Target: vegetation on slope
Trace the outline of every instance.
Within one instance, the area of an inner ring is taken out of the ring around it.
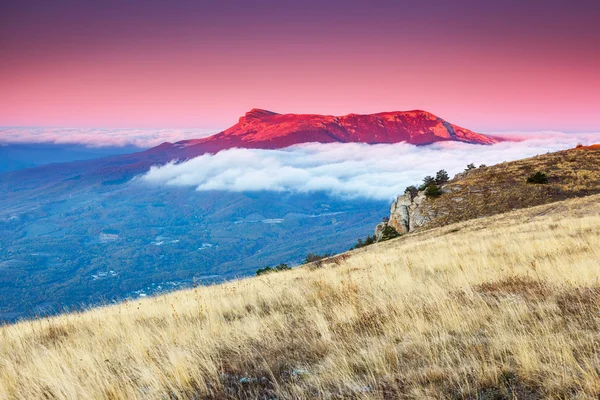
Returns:
[[[423,212],[432,220],[421,229],[451,224],[456,222],[498,214],[518,209],[556,202],[562,200],[600,193],[600,148],[592,146],[545,154],[526,159],[498,164],[490,167],[469,165],[465,172],[443,186],[443,191],[428,193],[428,199],[423,205]]]
[[[0,399],[33,398],[85,399],[284,398],[597,398],[600,394],[600,286],[597,279],[600,268],[600,196],[591,196],[417,233],[330,258],[302,268],[137,301],[76,314],[5,326],[0,329]]]

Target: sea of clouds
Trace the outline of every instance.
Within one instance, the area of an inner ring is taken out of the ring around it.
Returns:
[[[231,149],[213,155],[207,154],[182,162],[173,162],[166,165],[153,167],[139,179],[152,184],[174,186],[190,186],[199,191],[221,190],[238,192],[267,190],[306,193],[321,191],[344,198],[364,198],[388,201],[404,191],[406,186],[420,183],[423,177],[444,168],[451,176],[462,171],[470,163],[491,165],[573,147],[580,143],[585,144],[600,143],[600,133],[570,134],[551,132],[533,133],[504,133],[500,136],[511,140],[488,146],[476,145],[454,142],[442,142],[427,146],[416,146],[404,143],[371,145],[363,144],[302,144],[279,150]]]
[[[573,147],[579,143],[586,144],[600,143],[600,133],[583,133],[571,134],[556,132],[541,132],[529,133],[514,132],[492,134],[509,140],[490,146],[473,145],[455,142],[442,142],[427,146],[416,146],[404,143],[371,145],[363,144],[327,144],[309,143],[278,150],[234,149],[223,151],[213,155],[206,154],[187,161],[152,167],[140,180],[157,185],[194,187],[199,191],[220,190],[241,192],[246,191],[283,191],[299,193],[323,191],[342,198],[362,198],[388,200],[403,192],[406,186],[420,183],[425,175],[434,175],[439,169],[446,169],[451,176],[463,170],[468,163],[491,165]],[[78,144],[92,147],[129,146],[148,148],[164,143],[208,136],[214,131],[195,129],[120,129],[0,128],[0,143],[37,143]]]
[[[134,146],[140,148],[149,148],[159,145],[164,142],[174,142],[187,139],[206,137],[218,130],[186,129],[103,129],[81,128],[54,128],[8,127],[0,127],[0,144],[31,143],[76,144],[92,147],[115,147]]]

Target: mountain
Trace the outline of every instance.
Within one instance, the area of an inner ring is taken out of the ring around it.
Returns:
[[[324,115],[302,114],[282,114],[260,109],[252,109],[239,119],[237,124],[222,132],[207,138],[179,142],[174,144],[175,148],[185,149],[185,153],[190,155],[221,150],[234,147],[249,148],[276,149],[307,142],[334,143],[368,143],[368,144],[405,142],[417,145],[424,145],[442,141],[457,141],[475,144],[495,144],[498,139],[482,135],[452,124],[428,112],[419,110],[400,112],[385,112],[368,115],[351,114],[337,117]]]

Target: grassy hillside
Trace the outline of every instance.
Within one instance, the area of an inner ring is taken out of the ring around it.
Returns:
[[[600,397],[600,196],[591,196],[461,223],[407,236],[335,257],[319,267],[308,267],[136,301],[83,313],[1,327],[0,331],[0,399],[44,398],[49,399],[320,398],[476,398],[481,399],[590,398]]]
[[[433,218],[424,228],[445,225],[474,218],[493,215],[527,207],[550,203],[567,199],[600,193],[600,146],[590,146],[546,154],[526,159],[498,164],[493,166],[473,169],[444,186],[444,194],[437,198],[428,198],[423,205],[426,214]],[[546,173],[548,177],[548,184],[527,184],[527,178],[539,171]]]

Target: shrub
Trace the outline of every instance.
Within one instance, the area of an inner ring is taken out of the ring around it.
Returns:
[[[548,178],[546,174],[543,172],[539,171],[534,174],[528,177],[527,180],[528,183],[539,184],[544,184],[548,183]]]
[[[258,276],[269,273],[275,271],[270,266],[266,266],[268,267],[260,268],[256,271],[256,275]]]
[[[415,185],[410,185],[412,186],[409,186],[405,189],[404,194],[409,194],[412,201],[417,195],[419,190]]]
[[[372,244],[375,243],[375,237],[370,235],[368,235],[364,240],[359,238],[356,245],[351,248],[351,250],[361,248]]]
[[[469,171],[476,168],[475,164],[473,163],[469,163],[471,164],[468,164],[465,170],[466,171],[464,172]]]
[[[429,186],[433,184],[435,184],[435,178],[434,178],[431,176],[426,176],[423,180],[423,182],[421,186],[420,185],[419,190],[424,190]]]
[[[287,265],[288,264],[282,263],[278,265],[275,268],[276,271],[290,270],[292,268]]]
[[[304,264],[306,264],[321,260],[331,256],[331,254],[330,253],[326,253],[322,255],[318,255],[314,253],[309,253],[305,258]]]
[[[432,184],[428,186],[425,191],[425,195],[429,197],[439,197],[442,193],[442,191],[440,187],[435,184]]]
[[[272,268],[272,267],[268,266],[263,268],[261,268],[256,271],[257,276],[273,272],[277,272],[285,270],[289,270],[292,268],[287,265],[288,264],[282,263]]]
[[[389,225],[386,225],[384,229],[382,230],[382,234],[381,241],[385,241],[400,236],[399,232],[393,227]]]

